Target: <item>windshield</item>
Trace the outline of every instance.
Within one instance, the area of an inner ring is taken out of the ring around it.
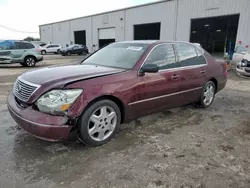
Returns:
[[[71,45],[67,47],[69,48],[72,48],[78,46],[74,44],[75,45]]]
[[[85,60],[84,59],[83,63],[93,64],[97,65],[114,67],[126,69],[130,69],[133,68],[136,63],[147,48],[150,44],[129,43],[113,43],[101,49],[95,53]]]

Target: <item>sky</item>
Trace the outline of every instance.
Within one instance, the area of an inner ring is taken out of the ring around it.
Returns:
[[[155,1],[157,0],[0,0],[0,40],[13,39],[23,39],[28,36],[39,37],[39,25],[73,18],[80,17],[93,14],[122,8],[141,4]],[[17,31],[24,31],[22,32],[14,32]],[[13,31],[9,29],[14,29]]]

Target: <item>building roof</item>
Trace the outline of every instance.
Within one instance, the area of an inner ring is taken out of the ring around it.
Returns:
[[[173,0],[158,0],[153,2],[147,3],[146,3],[134,6],[127,7],[120,9],[113,10],[111,11],[103,12],[91,15],[89,15],[81,17],[74,18],[60,21],[56,22],[53,22],[45,24],[39,25],[39,27],[49,25],[63,22],[67,21],[71,21],[73,20],[85,18],[99,15],[104,14],[115,12],[120,11],[126,10],[139,7],[147,6],[149,5],[161,3],[171,1],[175,1]]]

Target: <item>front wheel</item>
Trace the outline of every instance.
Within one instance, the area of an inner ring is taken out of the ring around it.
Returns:
[[[24,65],[28,67],[34,67],[36,65],[36,61],[35,57],[31,56],[27,56],[29,57],[26,57],[24,61]]]
[[[121,113],[119,107],[113,101],[107,100],[100,100],[102,101],[98,101],[90,106],[84,113],[80,119],[78,123],[78,130],[79,140],[86,144],[87,145],[96,147],[105,144],[110,141],[117,131],[120,125],[121,119]]]
[[[208,81],[205,85],[202,92],[200,99],[200,102],[199,102],[202,108],[206,108],[210,106],[213,102],[215,96],[216,88],[214,82],[210,81]]]
[[[46,51],[44,50],[42,50],[41,53],[42,55],[46,55]]]

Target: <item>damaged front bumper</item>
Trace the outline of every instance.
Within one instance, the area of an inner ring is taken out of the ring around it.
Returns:
[[[64,140],[70,137],[71,133],[74,128],[75,127],[71,125],[67,125],[68,119],[67,117],[61,116],[54,116],[47,114],[45,114],[36,110],[31,106],[30,106],[26,108],[22,108],[17,102],[13,93],[11,91],[8,97],[8,108],[10,113],[12,117],[16,122],[19,125],[26,131],[32,135],[40,139],[48,141],[57,141]]]

